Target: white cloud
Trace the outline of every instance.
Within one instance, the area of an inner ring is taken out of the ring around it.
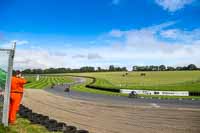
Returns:
[[[102,59],[102,56],[100,54],[94,53],[88,53],[88,56],[87,56],[89,60]]]
[[[107,54],[107,56],[104,55],[105,58],[112,58],[113,56],[113,60],[118,60],[119,62],[125,60],[135,62],[131,64],[157,64],[161,63],[166,64],[180,64],[181,61],[184,65],[187,61],[188,65],[190,63],[194,63],[200,65],[200,57],[199,59],[200,53],[200,40],[200,31],[199,29],[195,29],[191,31],[187,31],[179,29],[170,29],[164,30],[170,26],[170,24],[165,23],[156,26],[148,27],[140,29],[136,29],[125,31],[117,31],[121,34],[123,34],[123,41],[120,41],[117,46],[119,47],[119,43],[121,46],[120,50],[116,51],[112,51],[112,54]],[[169,38],[174,39],[173,41],[169,41],[165,39]],[[162,38],[159,37],[161,36]]]
[[[67,64],[63,64],[70,61],[67,61],[66,56],[62,56],[62,57],[56,53],[55,54],[51,52],[46,49],[35,49],[29,48],[31,49],[25,49],[27,50],[21,49],[16,49],[14,64],[15,68],[21,68],[19,69],[28,68],[40,68],[57,67],[61,67]]]
[[[177,29],[168,29],[170,30],[165,30],[161,31],[160,35],[165,38],[174,39],[176,41],[182,41],[186,43],[186,42],[189,43],[193,42],[195,40],[199,40],[200,34],[200,29],[196,29],[189,31]]]
[[[72,47],[64,48],[57,45],[57,49],[50,50],[50,47],[46,48],[41,48],[33,47],[29,49],[24,50],[24,49],[17,48],[15,59],[15,68],[36,68],[59,67],[65,67],[78,68],[82,66],[98,66],[105,67],[111,64],[119,66],[129,66],[142,64],[147,65],[157,65],[161,64],[172,65],[183,65],[193,63],[200,66],[200,30],[196,29],[189,31],[178,29],[170,29],[170,26],[174,24],[174,22],[169,22],[171,23],[166,23],[149,27],[138,29],[131,29],[126,31],[116,30],[112,30],[105,36],[101,38],[107,40],[111,39],[113,41],[108,41],[104,44],[101,40],[95,40],[95,46],[91,45],[90,47]],[[167,39],[172,39],[170,41]]]
[[[115,37],[121,37],[123,34],[123,32],[119,30],[114,30],[116,29],[112,30],[109,32],[109,34],[110,36]]]
[[[161,36],[166,37],[164,38],[169,38],[176,39],[178,36],[179,30],[175,29],[169,29],[171,30],[166,30],[161,32]]]
[[[30,48],[28,49],[16,49],[14,64],[14,68],[16,69],[35,68],[42,68],[57,67],[55,68],[61,67],[65,67],[78,68],[82,66],[86,66],[90,65],[92,66],[95,64],[89,64],[95,60],[98,60],[103,58],[98,54],[96,53],[91,53],[86,50],[87,49],[77,48],[75,51],[74,48],[68,49],[66,50],[67,54],[63,54],[65,53],[62,49],[58,49],[53,51],[49,51],[49,49],[41,48]],[[90,49],[92,51],[96,51],[91,49]],[[79,53],[84,53],[82,54],[77,54]]]
[[[163,7],[164,10],[168,10],[170,12],[174,12],[180,9],[184,8],[184,6],[185,6],[192,3],[194,0],[155,0],[155,1],[158,5]]]
[[[73,59],[77,59],[80,58],[78,59],[82,58],[86,58],[86,56],[82,54],[75,54],[77,55],[73,55],[72,57]]]
[[[81,54],[77,54],[72,56],[73,59],[86,59],[91,60],[102,59],[102,56],[96,53],[88,53],[87,55]]]

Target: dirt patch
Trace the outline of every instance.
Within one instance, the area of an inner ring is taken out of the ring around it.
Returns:
[[[174,108],[166,108],[149,105],[150,106],[138,105],[129,105],[127,106],[123,105],[119,105],[108,103],[91,102],[87,101],[73,99],[55,95],[42,90],[30,90],[26,90],[23,100],[23,103],[30,108],[35,112],[41,113],[49,116],[60,121],[66,122],[69,125],[74,125],[81,129],[86,129],[93,133],[156,133],[200,133],[200,110],[196,109]]]

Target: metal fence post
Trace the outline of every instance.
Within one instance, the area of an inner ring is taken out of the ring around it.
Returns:
[[[14,48],[13,49],[9,51],[9,55],[8,70],[7,76],[6,78],[6,82],[4,94],[4,99],[3,110],[3,114],[2,123],[5,125],[3,126],[8,126],[9,109],[10,101],[10,96],[11,80],[13,67],[13,63],[15,51],[16,44],[14,44]]]

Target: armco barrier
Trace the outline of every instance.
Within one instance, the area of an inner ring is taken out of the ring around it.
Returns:
[[[74,126],[69,126],[65,123],[61,122],[59,122],[53,119],[49,119],[49,117],[48,116],[44,116],[44,115],[32,112],[32,110],[22,105],[20,105],[19,114],[22,118],[26,118],[30,120],[32,124],[40,124],[44,126],[51,132],[55,132],[59,131],[57,132],[70,133],[89,133],[89,131],[85,130],[76,130],[78,129]]]
[[[200,92],[189,92],[189,96],[200,96]]]

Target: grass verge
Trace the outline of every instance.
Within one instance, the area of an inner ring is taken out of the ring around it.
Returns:
[[[48,75],[50,76],[40,76],[40,77],[39,81],[36,81],[36,76],[28,76],[24,77],[31,83],[26,84],[25,87],[26,88],[41,89],[47,88],[51,86],[53,84],[55,85],[65,83],[70,83],[74,82],[73,78],[69,76],[54,76]]]
[[[88,78],[86,78],[86,82],[84,83],[75,85],[70,88],[73,90],[83,92],[92,93],[97,94],[101,94],[113,96],[129,96],[126,94],[124,94],[112,92],[99,90],[89,88],[85,87],[85,86],[91,82],[92,82],[92,79]]]
[[[124,76],[125,72],[103,72],[83,73],[74,73],[71,75],[84,76],[88,76],[96,78],[96,82],[92,84],[92,86],[99,87],[111,88],[120,89],[135,89],[165,91],[183,91],[200,92],[200,71],[160,71],[158,72],[129,72],[128,75]],[[140,76],[141,73],[146,73],[146,76]]]
[[[5,127],[2,125],[0,125],[0,133],[53,133],[51,132],[50,132],[44,127],[40,125],[35,124],[31,124],[29,120],[22,118],[18,117],[18,118],[15,125],[11,125],[7,127]],[[53,132],[56,133],[62,133],[60,132]]]
[[[123,96],[127,97],[128,95],[129,94],[125,94],[112,92],[105,91],[93,89],[85,87],[88,83],[91,83],[92,79],[88,78],[87,78],[85,83],[72,86],[71,89],[77,91],[90,93],[99,94],[107,95],[112,96]],[[152,95],[138,95],[141,97],[151,98],[166,99],[189,99],[200,100],[200,97],[196,96],[168,96]]]

